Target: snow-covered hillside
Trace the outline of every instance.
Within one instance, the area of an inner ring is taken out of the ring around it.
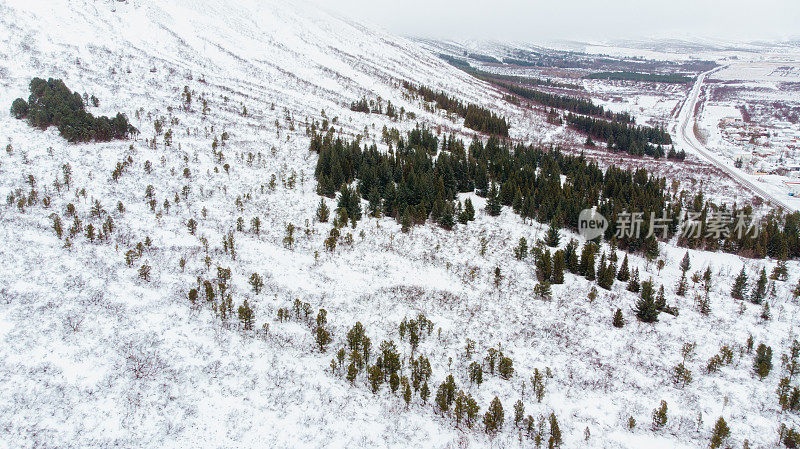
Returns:
[[[534,137],[541,120],[500,101],[501,96],[413,43],[288,1],[183,0],[177,1],[14,0],[0,4],[0,107],[25,96],[31,77],[60,78],[71,88],[99,98],[94,114],[126,113],[141,133],[135,140],[69,145],[53,127],[43,132],[0,112],[0,193],[9,200],[0,209],[0,448],[35,447],[364,447],[533,447],[534,442],[514,424],[514,403],[520,400],[548,441],[547,416],[557,415],[566,448],[707,448],[713,424],[722,415],[731,427],[730,446],[771,447],[777,439],[779,422],[800,426],[798,414],[782,413],[775,394],[783,369],[778,362],[796,336],[798,305],[789,292],[798,281],[798,263],[789,262],[789,281],[775,281],[770,320],[761,319],[762,307],[731,299],[728,292],[742,265],[752,280],[763,265],[769,272],[776,262],[741,259],[732,255],[690,251],[691,273],[713,270],[709,315],[698,312],[696,296],[703,294],[702,282],[691,282],[686,297],[675,296],[684,249],[663,247],[664,268],[631,255],[631,267],[667,290],[667,303],[681,308],[677,317],[662,313],[658,324],[639,323],[630,311],[637,298],[620,282],[589,301],[590,282],[569,273],[547,301],[534,295],[535,270],[531,262],[512,257],[520,236],[531,242],[544,236],[547,226],[525,223],[505,207],[500,217],[488,217],[476,196],[477,220],[448,231],[435,226],[417,226],[405,234],[393,218],[369,218],[343,230],[343,242],[331,253],[323,245],[332,224],[316,221],[315,154],[308,151],[307,125],[326,120],[346,134],[378,142],[383,125],[409,130],[415,123],[349,111],[349,103],[363,97],[389,99],[434,127],[466,133],[459,120],[426,111],[397,85],[404,80],[430,85],[509,115],[513,137]],[[401,352],[404,375],[409,375],[410,343],[399,336],[399,322],[423,313],[434,327],[414,353],[431,360],[431,396],[425,404],[416,392],[408,405],[385,384],[373,395],[363,373],[352,383],[329,366],[355,322],[363,323],[375,356],[382,341],[393,340]],[[435,388],[449,375],[478,401],[481,417],[496,396],[505,408],[505,425],[497,435],[487,435],[479,421],[472,429],[434,411]],[[192,305],[187,296],[200,280],[216,279],[219,268],[230,268],[233,311],[247,300],[255,312],[254,330],[243,330],[235,316],[223,322],[204,300]],[[296,300],[325,310],[333,342],[321,353],[305,320],[278,320],[278,309],[293,308]],[[482,385],[470,383],[466,367],[498,347],[513,360],[514,374],[506,380],[486,372]],[[747,350],[747,338],[772,346],[775,368],[763,381],[753,374],[753,354]],[[679,387],[671,376],[685,343],[697,343],[694,355],[685,361],[695,380]],[[110,216],[115,226],[109,241],[90,241],[84,228],[91,223],[98,228]],[[78,216],[84,229],[66,244],[53,230],[53,213],[62,218],[66,235]],[[725,346],[733,350],[732,363],[706,374],[707,361]],[[669,403],[668,423],[652,430],[651,413],[663,399]],[[531,385],[535,370],[546,372],[544,397],[538,401]],[[247,281],[255,272],[264,279],[264,289],[257,295]],[[620,307],[628,324],[612,328],[612,313]],[[230,231],[235,236],[235,256],[222,245]],[[285,244],[287,224],[296,226],[293,245]],[[125,166],[119,179],[111,178],[118,162]],[[561,247],[574,236],[562,230]],[[164,143],[166,129],[173,132],[171,146]]]

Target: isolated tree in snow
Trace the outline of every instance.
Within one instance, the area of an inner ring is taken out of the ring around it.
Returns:
[[[691,267],[689,254],[688,251],[685,254],[685,255],[679,265],[681,271],[685,274],[690,268]]]
[[[255,294],[258,295],[263,287],[264,283],[262,278],[259,274],[254,272],[250,275],[249,282]]]
[[[658,320],[659,311],[655,303],[652,281],[646,281],[641,284],[641,289],[640,298],[637,303],[635,309],[637,318],[642,322],[651,323]]]
[[[146,264],[144,264],[140,266],[138,273],[140,278],[146,282],[149,282],[150,278],[151,267]]]
[[[710,442],[710,449],[716,449],[720,448],[730,435],[730,429],[722,416],[716,422],[715,426],[713,430]]]
[[[470,381],[479,385],[483,382],[483,369],[481,365],[477,362],[473,361],[468,367],[468,373]]]
[[[668,418],[668,409],[666,401],[662,400],[659,407],[653,410],[652,417],[652,424],[654,429],[657,430],[662,428],[666,425]]]
[[[768,376],[772,368],[772,348],[762,343],[757,348],[753,367],[756,374],[762,379]]]
[[[623,315],[621,309],[618,308],[615,313],[612,322],[613,326],[617,328],[622,328],[624,325],[624,320]]]
[[[63,227],[61,219],[58,215],[54,213],[54,214],[51,215],[53,222],[53,229],[59,239],[61,239],[61,238],[63,234]]]
[[[735,299],[743,299],[746,286],[747,282],[747,276],[743,266],[733,285],[731,291],[731,297]]]
[[[518,260],[523,260],[527,257],[528,253],[528,247],[526,239],[524,237],[520,237],[518,245],[513,249],[515,258]]]
[[[253,326],[254,315],[253,311],[249,305],[247,300],[245,299],[238,309],[238,317],[242,325],[245,330],[251,330]]]
[[[465,407],[465,411],[466,417],[465,422],[468,428],[472,428],[478,416],[480,410],[476,400],[472,396],[471,394],[467,394],[466,399]]]
[[[504,413],[502,404],[496,396],[491,403],[489,408],[484,416],[483,422],[487,433],[495,433],[502,428],[504,421]]]
[[[760,304],[766,296],[767,290],[767,284],[768,282],[766,272],[763,267],[760,272],[759,277],[754,287],[749,300],[755,304]]]

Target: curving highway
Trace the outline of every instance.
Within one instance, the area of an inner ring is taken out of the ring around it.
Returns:
[[[750,180],[748,175],[744,172],[719,160],[698,140],[694,134],[695,110],[702,84],[708,74],[723,69],[726,65],[700,74],[691,90],[678,115],[675,136],[678,144],[693,151],[730,176],[741,185],[755,194],[771,205],[793,211],[798,209],[782,199],[769,192]]]

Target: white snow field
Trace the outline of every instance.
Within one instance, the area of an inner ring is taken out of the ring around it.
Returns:
[[[448,232],[432,225],[415,227],[405,235],[393,218],[363,219],[351,232],[353,242],[328,253],[322,244],[332,224],[316,222],[315,154],[308,151],[307,122],[328,120],[346,135],[366,134],[364,142],[378,141],[383,124],[409,130],[415,123],[350,112],[349,103],[362,97],[389,99],[438,129],[465,133],[458,120],[430,113],[403,95],[402,79],[430,85],[509,116],[514,137],[530,135],[541,120],[501,102],[500,96],[411,42],[286,0],[190,0],[174,1],[11,0],[0,4],[0,106],[26,96],[31,77],[60,78],[72,89],[100,98],[94,114],[126,113],[141,133],[136,140],[69,145],[53,127],[43,132],[0,112],[0,194],[13,200],[36,190],[38,199],[27,206],[2,202],[0,217],[0,448],[252,448],[430,448],[535,447],[513,423],[513,404],[520,398],[535,420],[556,413],[566,448],[706,448],[716,419],[723,416],[731,427],[730,447],[775,448],[780,422],[797,428],[800,416],[781,412],[775,391],[783,371],[779,361],[797,335],[798,305],[790,293],[800,275],[797,262],[789,262],[789,281],[776,283],[768,300],[772,319],[762,320],[762,307],[731,299],[728,292],[742,265],[752,280],[763,265],[769,272],[776,262],[744,259],[728,254],[690,251],[691,273],[712,267],[711,314],[702,315],[695,304],[703,286],[691,282],[686,298],[674,295],[685,249],[663,246],[664,269],[631,255],[631,265],[667,289],[667,303],[681,308],[677,317],[662,313],[657,324],[640,324],[631,311],[637,297],[618,282],[591,302],[586,297],[593,283],[569,274],[548,301],[534,297],[535,270],[531,262],[515,260],[512,249],[523,235],[530,242],[543,236],[547,226],[525,223],[506,207],[500,217],[488,217],[476,197],[477,219]],[[472,430],[438,414],[415,393],[409,407],[385,385],[374,395],[362,373],[353,384],[330,370],[330,362],[356,320],[363,324],[376,352],[381,340],[396,341],[408,376],[409,342],[399,339],[398,323],[423,312],[435,325],[416,351],[431,359],[431,391],[449,375],[476,398],[482,415],[496,395],[505,407],[505,425],[497,435],[487,435],[479,422]],[[224,324],[204,301],[194,307],[186,297],[199,278],[215,278],[217,266],[231,269],[234,310],[246,299],[255,310],[255,331],[244,331],[234,317]],[[76,236],[68,247],[53,231],[51,214],[58,213],[68,229],[67,204],[73,204],[84,225],[112,216],[116,228],[107,243]],[[327,310],[333,343],[321,354],[306,323],[277,320],[278,308],[291,308],[296,299]],[[475,361],[499,345],[515,365],[509,381],[487,373],[481,386],[469,383],[465,350],[468,339],[475,341]],[[773,347],[773,372],[761,381],[753,373],[753,355],[745,349],[749,337]],[[694,380],[682,388],[672,381],[671,369],[681,361],[681,346],[696,342],[695,356],[686,361]],[[725,344],[733,350],[733,362],[710,375],[705,365]],[[545,397],[538,403],[530,385],[533,372],[549,369]],[[666,427],[653,430],[650,415],[663,399],[669,404]],[[236,258],[223,250],[222,239],[243,217],[245,230],[235,232]],[[175,136],[170,147],[155,133],[153,121],[162,117]],[[221,164],[212,155],[212,140],[227,131]],[[264,277],[264,290],[256,296],[246,281],[254,271]],[[283,243],[287,223],[297,226],[295,245],[289,250]],[[619,330],[610,325],[615,308],[622,308],[627,324]],[[140,258],[129,267],[125,253],[146,241]],[[116,182],[111,176],[116,164],[129,158],[132,162]],[[149,282],[137,275],[142,263],[151,266]],[[184,85],[193,93],[191,108],[184,108]],[[156,198],[154,211],[147,202],[148,185]],[[262,221],[258,235],[250,227],[253,216]],[[198,222],[194,236],[186,228],[190,218]],[[501,267],[502,281],[495,286],[494,267]],[[91,213],[96,200],[103,208],[99,218]],[[562,232],[562,245],[575,236]],[[66,164],[72,175],[64,186]]]

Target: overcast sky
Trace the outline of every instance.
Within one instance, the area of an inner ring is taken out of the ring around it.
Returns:
[[[325,7],[379,26],[397,34],[441,38],[466,38],[531,41],[553,39],[601,40],[644,37],[708,37],[740,40],[796,38],[800,36],[800,0],[595,0],[495,0],[489,1],[413,0],[314,0]]]

